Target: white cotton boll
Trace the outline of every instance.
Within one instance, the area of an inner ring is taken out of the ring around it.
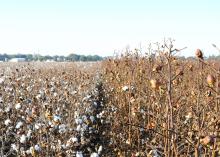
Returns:
[[[90,157],[99,157],[98,153],[95,152],[91,154]]]
[[[28,152],[30,155],[33,151],[34,153],[34,147],[32,146],[26,151],[28,155]]]
[[[15,106],[15,109],[18,110],[21,108],[21,104],[19,103],[18,102]]]
[[[53,124],[50,120],[48,123],[51,127]]]
[[[30,138],[32,133],[32,132],[33,131],[29,130],[28,129],[27,138]]]
[[[57,122],[61,120],[60,116],[54,115],[53,118],[54,121]]]
[[[4,84],[2,83],[6,80],[3,78],[4,77],[0,78],[0,84]]]
[[[30,150],[34,147],[32,147],[24,152],[29,155],[30,155],[32,151]]]
[[[138,157],[139,155],[140,157],[140,152],[138,152],[134,155]]]
[[[23,122],[18,122],[16,125],[16,129],[20,129],[23,124]]]
[[[5,108],[5,112],[10,112],[11,108],[12,108],[11,105],[12,104],[7,104],[9,105]]]
[[[128,91],[129,89],[129,87],[127,86],[125,86],[123,87],[122,88],[123,91]]]
[[[90,116],[90,119],[93,123],[95,120],[94,116]]]
[[[61,133],[65,133],[66,131],[66,125],[65,124],[61,124],[60,126],[59,124],[59,132]]]
[[[76,129],[76,131],[79,131],[77,132],[81,131],[81,126],[79,124]]]
[[[16,144],[11,144],[12,151],[13,150],[17,152],[18,150],[18,146],[17,148]]]
[[[94,106],[97,106],[98,105],[97,102],[93,102]]]
[[[87,121],[87,116],[85,115],[83,115],[82,118],[84,122]]]
[[[23,134],[20,138],[20,143],[25,143],[26,141],[26,136]]]
[[[36,123],[34,126],[34,127],[36,130],[40,129],[41,125],[40,123]]]
[[[6,119],[4,123],[7,127],[10,123],[11,125],[11,120],[10,119],[7,119],[7,121]]]
[[[83,121],[81,120],[83,119],[77,118],[75,120],[76,124],[82,124]]]
[[[100,145],[98,149],[98,154],[100,155],[103,149],[102,145]]]
[[[54,97],[58,96],[58,95],[55,91],[54,96]]]
[[[71,95],[73,95],[77,94],[77,91],[73,91],[72,90]]]
[[[41,152],[41,149],[39,145],[37,143],[34,147],[35,150],[39,152],[40,150]]]
[[[151,150],[149,153],[149,155],[151,155],[153,157],[160,157],[160,156],[157,151],[158,150],[153,149],[155,150]]]
[[[83,157],[83,155],[81,151],[77,151],[76,153],[76,157]]]
[[[78,138],[77,137],[73,137],[70,139],[73,143],[78,142]]]
[[[100,114],[98,114],[97,113],[96,118],[99,118],[97,119],[101,118]]]
[[[36,97],[36,99],[40,99],[41,98],[41,94],[38,94]]]

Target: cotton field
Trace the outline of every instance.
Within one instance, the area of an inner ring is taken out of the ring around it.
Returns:
[[[172,51],[165,52],[161,51],[159,57],[143,56],[131,52],[125,55],[118,56],[113,59],[107,59],[101,62],[87,63],[63,63],[55,62],[45,63],[41,62],[19,63],[0,63],[0,124],[1,128],[0,133],[1,142],[0,147],[1,156],[10,157],[84,157],[141,157],[202,156],[220,156],[220,85],[219,81],[220,75],[220,65],[218,61],[204,60],[202,51],[198,49],[195,54],[196,60],[183,60],[172,55]]]

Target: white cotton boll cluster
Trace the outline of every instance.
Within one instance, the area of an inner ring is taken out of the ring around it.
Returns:
[[[18,102],[15,106],[16,111],[17,110],[21,109],[21,104],[19,103]]]
[[[26,137],[23,133],[23,135],[21,135],[20,139],[20,143],[24,143],[22,144],[26,143]]]
[[[10,123],[11,125],[11,120],[10,119],[7,119],[7,121],[6,119],[4,123],[7,127]]]
[[[41,125],[40,123],[36,123],[34,126],[34,127],[36,130],[40,129]]]

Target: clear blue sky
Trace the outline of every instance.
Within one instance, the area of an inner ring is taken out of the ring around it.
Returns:
[[[220,47],[220,0],[0,0],[0,53],[28,53],[53,54],[65,55],[73,52],[84,54],[98,54],[104,56],[113,54],[114,50],[121,51],[129,45],[132,48],[139,47],[140,43],[144,47],[150,42],[162,41],[164,37],[170,37],[176,40],[176,46],[180,48],[185,46],[189,47],[180,54],[184,55],[194,55],[195,48],[200,48],[205,51],[206,55],[213,53],[218,54],[211,44],[214,43]]]

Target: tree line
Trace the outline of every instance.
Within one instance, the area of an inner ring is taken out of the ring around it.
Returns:
[[[13,58],[24,58],[26,62],[27,61],[46,61],[50,60],[55,61],[61,61],[59,62],[66,61],[98,61],[103,60],[103,57],[102,57],[98,55],[82,55],[74,54],[72,53],[67,56],[59,55],[55,55],[53,56],[47,55],[33,54],[0,54],[0,61],[5,61],[9,60]]]

